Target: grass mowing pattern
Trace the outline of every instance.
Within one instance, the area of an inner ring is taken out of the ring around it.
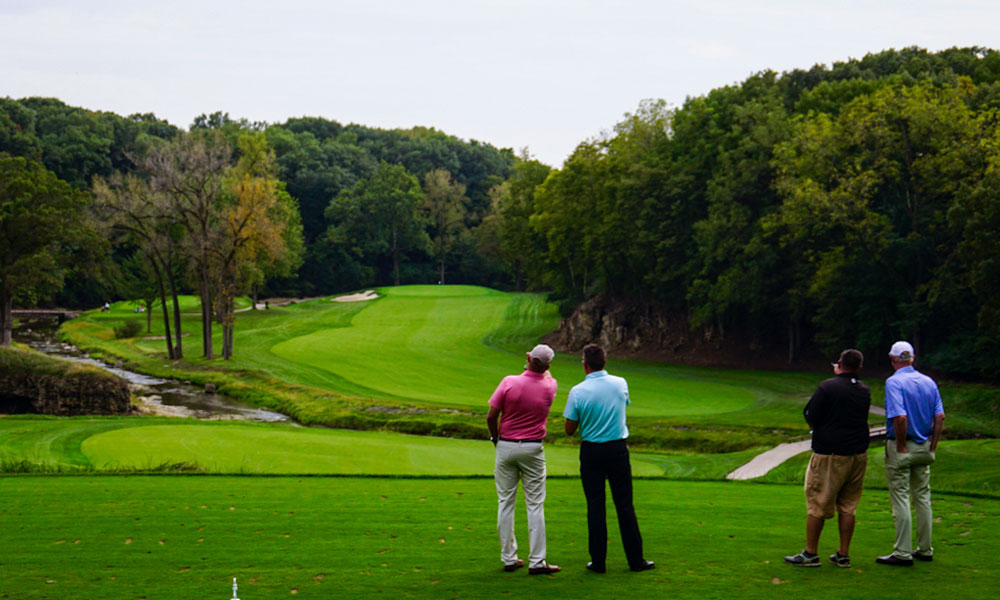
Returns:
[[[355,316],[350,327],[316,332],[275,345],[272,350],[277,356],[321,370],[333,372],[347,380],[381,394],[445,404],[483,406],[501,377],[516,369],[518,359],[482,345],[483,335],[500,327],[510,300],[509,294],[464,286],[410,286],[404,290],[383,289],[379,292],[386,295]],[[439,291],[444,295],[430,295]]]
[[[187,420],[141,417],[126,418],[92,417],[65,419],[21,417],[0,418],[0,472],[35,472],[154,471],[177,470],[181,464],[209,473],[320,474],[492,475],[494,451],[489,442],[444,439],[376,432],[294,428],[277,424]],[[632,451],[633,471],[638,476],[723,479],[726,473],[749,459],[752,452],[704,455],[690,454],[658,454]],[[546,450],[549,475],[575,476],[578,472],[577,447],[547,445]]]
[[[193,425],[161,425],[118,429],[98,434],[83,441],[82,451],[96,469],[138,468],[172,462],[197,464],[206,471],[220,473],[366,474],[387,475],[492,475],[495,455],[492,444],[482,441],[454,440],[378,432],[365,432],[240,425],[210,428]],[[548,473],[552,475],[573,475],[579,472],[578,451],[570,447],[549,446],[545,449]],[[664,469],[638,454],[633,459],[633,472],[640,476],[661,476]]]
[[[494,457],[492,445],[484,441],[455,440],[388,433],[289,427],[278,424],[140,417],[102,417],[54,418],[19,416],[0,418],[0,472],[175,471],[194,468],[205,473],[280,474],[491,475]],[[960,440],[942,442],[932,481],[935,490],[998,495],[1000,490],[1000,440]],[[701,480],[723,480],[728,472],[751,459],[757,450],[713,454],[644,452],[632,450],[633,472],[638,476]],[[546,444],[549,475],[575,477],[578,472],[577,447]],[[760,481],[801,485],[810,453],[804,453],[787,461],[763,477]],[[881,445],[871,447],[866,482],[869,488],[885,488],[883,452]]]
[[[271,350],[282,358],[333,373],[357,385],[393,397],[450,405],[483,406],[501,378],[523,367],[522,353],[537,341],[537,337],[557,324],[554,310],[537,295],[510,294],[471,286],[407,286],[399,288],[381,288],[382,297],[354,316],[350,327],[318,331],[276,344]],[[755,394],[731,385],[714,383],[705,378],[665,378],[663,373],[630,370],[626,361],[609,365],[613,372],[628,372],[632,400],[631,416],[674,416],[728,412],[748,407],[756,401]],[[558,355],[551,370],[561,385],[553,410],[558,414],[564,406],[569,389],[583,378],[578,356]]]
[[[267,477],[101,476],[76,477],[0,476],[0,524],[6,549],[0,564],[3,595],[16,599],[227,598],[233,576],[238,578],[241,598],[449,598],[513,597],[547,599],[580,598],[833,598],[912,599],[915,589],[943,589],[953,598],[991,599],[1000,585],[1000,572],[987,561],[1000,529],[1000,501],[939,495],[935,500],[935,562],[905,571],[874,565],[874,557],[890,550],[893,536],[887,497],[866,492],[860,506],[852,553],[855,568],[800,569],[783,564],[781,558],[802,548],[805,514],[800,487],[749,484],[636,481],[635,500],[648,558],[657,561],[657,569],[637,575],[627,571],[616,527],[609,527],[608,574],[600,576],[587,572],[585,505],[579,481],[550,480],[546,505],[548,558],[566,570],[550,578],[502,572],[495,530],[496,495],[491,480],[424,480]],[[528,541],[522,504],[518,503],[517,528],[522,545]],[[834,528],[820,540],[824,555],[836,548]]]

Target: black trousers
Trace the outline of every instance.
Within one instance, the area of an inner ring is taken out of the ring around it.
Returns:
[[[580,450],[580,465],[581,478],[587,503],[587,514],[589,538],[589,550],[592,562],[599,566],[605,566],[607,551],[607,531],[605,481],[609,483],[618,519],[619,528],[629,567],[642,565],[644,561],[641,535],[634,510],[632,480],[628,448],[624,440],[604,443],[582,442]]]

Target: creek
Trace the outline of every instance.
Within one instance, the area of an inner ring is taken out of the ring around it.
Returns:
[[[153,414],[204,419],[235,419],[257,421],[295,423],[288,415],[252,407],[220,394],[206,393],[203,388],[187,382],[153,377],[121,368],[90,357],[79,349],[56,338],[57,325],[54,319],[18,319],[12,332],[14,340],[53,357],[98,366],[126,380],[139,401],[140,411]]]

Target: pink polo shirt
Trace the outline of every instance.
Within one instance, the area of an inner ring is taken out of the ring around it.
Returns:
[[[557,381],[548,374],[541,374],[526,370],[522,374],[504,377],[489,401],[489,405],[500,410],[499,433],[500,437],[514,440],[541,439],[546,436],[546,421],[557,390]]]

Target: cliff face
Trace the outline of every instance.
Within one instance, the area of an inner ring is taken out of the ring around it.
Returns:
[[[789,363],[787,342],[781,343],[784,331],[774,332],[776,340],[767,343],[739,331],[726,331],[724,336],[712,328],[690,329],[686,315],[672,313],[657,305],[604,296],[599,296],[580,305],[571,316],[563,320],[558,329],[543,338],[544,342],[563,352],[577,352],[588,343],[599,343],[613,356],[653,360],[679,364],[747,368],[779,368],[812,367],[825,361],[814,349],[806,355],[800,355],[794,363]]]
[[[561,322],[559,329],[547,337],[545,342],[555,345],[564,351],[577,351],[590,342],[600,344],[607,350],[628,354],[644,354],[677,353],[692,342],[693,334],[682,319],[673,318],[652,305],[641,305],[603,296],[599,296],[580,305],[571,316]]]
[[[11,349],[0,349],[0,412],[17,413],[36,413],[63,416],[86,415],[118,415],[131,413],[130,395],[127,383],[119,377],[92,367],[87,367],[44,356],[34,352]]]

